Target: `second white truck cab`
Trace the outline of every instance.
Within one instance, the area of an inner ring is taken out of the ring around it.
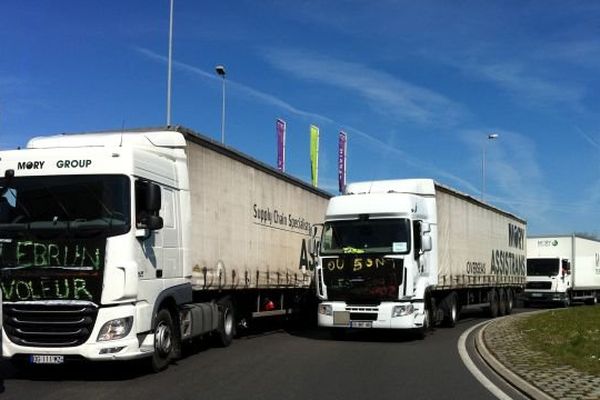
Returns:
[[[574,301],[584,302],[588,304],[596,304],[600,295],[600,240],[574,235],[560,235],[532,236],[527,239],[527,282],[523,297],[524,305],[536,304],[555,304],[567,307]]]

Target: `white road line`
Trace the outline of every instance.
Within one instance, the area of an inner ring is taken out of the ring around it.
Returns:
[[[476,379],[497,398],[501,400],[511,400],[513,399],[491,382],[476,366],[468,354],[466,347],[466,339],[471,332],[482,325],[491,322],[489,321],[483,321],[464,332],[460,337],[458,343],[458,349],[460,357],[467,368]]]

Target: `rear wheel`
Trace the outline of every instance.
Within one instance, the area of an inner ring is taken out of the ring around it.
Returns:
[[[508,288],[507,290],[506,288],[507,307],[506,308],[506,315],[510,315],[512,312],[514,305],[514,297],[512,289]]]
[[[489,305],[488,310],[488,314],[490,318],[495,318],[498,316],[499,310],[499,304],[498,293],[495,289],[491,289],[488,294]]]
[[[593,293],[592,297],[584,302],[588,305],[596,305],[598,301],[595,293]]]
[[[216,337],[217,345],[224,347],[229,346],[232,342],[235,335],[235,319],[233,303],[229,300],[225,300],[219,303],[220,313],[219,327],[218,328]]]
[[[506,292],[504,288],[499,288],[501,289],[498,289],[499,296],[498,307],[498,316],[502,316],[506,315],[507,311],[507,297]]]
[[[443,304],[444,318],[443,322],[444,326],[449,327],[453,327],[456,325],[459,315],[458,298],[456,293],[452,292],[443,300]]]

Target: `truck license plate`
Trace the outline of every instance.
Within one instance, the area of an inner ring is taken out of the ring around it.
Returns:
[[[64,356],[62,355],[31,355],[30,358],[30,363],[33,364],[50,364],[55,365],[64,363]]]
[[[354,328],[372,328],[372,322],[370,321],[351,321],[351,327]]]
[[[542,297],[542,293],[533,293],[532,292],[531,297]]]

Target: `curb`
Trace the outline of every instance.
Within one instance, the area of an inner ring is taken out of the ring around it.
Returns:
[[[488,349],[483,338],[483,332],[489,325],[493,324],[497,320],[493,320],[486,324],[476,333],[475,344],[477,350],[485,362],[501,377],[510,385],[516,388],[523,393],[533,399],[538,400],[556,400],[555,398],[550,396],[511,371],[496,359]],[[506,316],[501,319],[510,318],[514,318],[511,316]]]

